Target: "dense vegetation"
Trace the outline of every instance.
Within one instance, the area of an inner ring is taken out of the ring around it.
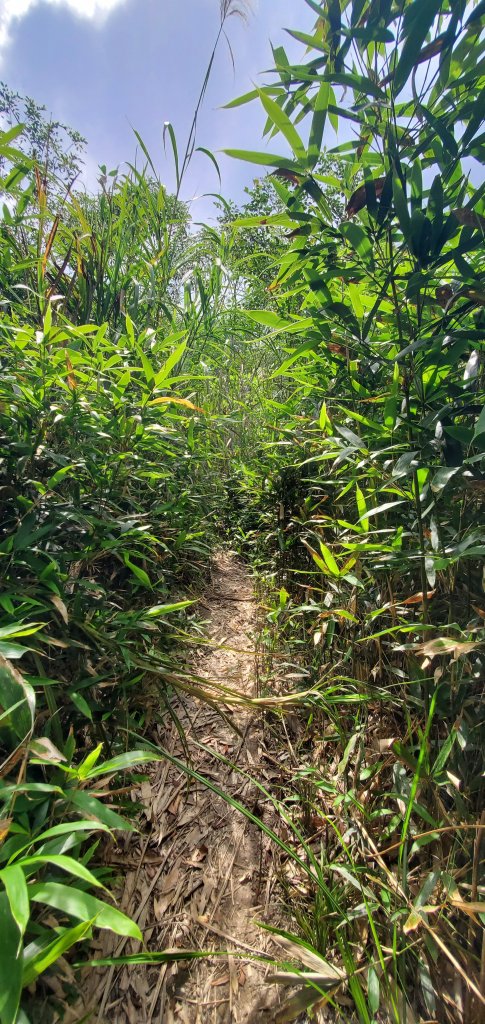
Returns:
[[[13,124],[2,136],[0,463],[0,725],[1,769],[0,1022],[25,1024],[29,1010],[21,995],[65,953],[101,927],[142,940],[137,927],[112,905],[105,870],[90,865],[102,832],[131,827],[126,773],[159,755],[149,740],[152,721],[176,714],[175,689],[189,687],[204,698],[204,686],[180,672],[183,643],[198,626],[194,604],[213,545],[228,537],[254,565],[267,609],[261,628],[266,670],[261,695],[297,691],[298,740],[279,791],[264,794],[285,821],[285,840],[273,835],[293,868],[280,876],[294,939],[326,959],[288,1007],[288,1021],[315,1004],[331,1003],[336,1020],[479,1021],[485,1000],[482,863],[484,618],[483,525],[485,418],[483,399],[485,192],[477,171],[483,160],[483,4],[455,0],[305,0],[317,17],[313,35],[292,31],[307,51],[297,65],[278,47],[270,83],[231,103],[261,102],[268,117],[266,133],[284,154],[231,152],[271,175],[255,185],[241,211],[221,197],[219,227],[194,230],[181,196],[184,170],[194,148],[196,124],[181,162],[171,125],[165,135],[176,164],[177,196],[168,195],[140,139],[141,163],[122,174],[103,170],[97,195],[78,192],[59,124],[51,146],[40,108],[30,106],[28,127]],[[344,124],[346,140],[325,152],[322,141]]]

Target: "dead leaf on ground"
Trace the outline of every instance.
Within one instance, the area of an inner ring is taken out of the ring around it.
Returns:
[[[198,866],[206,859],[208,852],[208,847],[203,844],[201,846],[193,850],[191,856],[184,862],[193,866]]]
[[[211,987],[218,987],[229,983],[230,978],[229,973],[225,973],[219,977],[212,980],[211,983]]]
[[[164,878],[159,896],[154,898],[154,903],[153,905],[155,917],[157,921],[162,920],[166,911],[173,901],[173,895],[180,878],[179,866],[177,865]]]
[[[167,808],[167,811],[170,815],[175,816],[178,814],[182,800],[182,795],[183,794],[179,793]]]

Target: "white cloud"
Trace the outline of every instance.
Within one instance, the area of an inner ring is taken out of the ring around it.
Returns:
[[[78,17],[101,21],[109,15],[116,7],[121,5],[126,0],[0,0],[0,57],[10,41],[11,30],[15,22],[26,16],[29,11],[41,2],[45,5],[57,6],[66,8]]]

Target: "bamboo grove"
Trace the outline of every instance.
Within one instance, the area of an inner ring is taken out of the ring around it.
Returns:
[[[294,948],[301,948],[297,993],[288,1001],[286,1021],[325,1005],[341,1021],[480,1021],[485,1001],[483,923],[483,764],[485,424],[483,374],[485,330],[483,136],[483,0],[302,0],[316,15],[313,34],[288,30],[301,45],[301,64],[291,63],[280,46],[263,84],[227,105],[231,110],[255,102],[266,112],[265,147],[227,152],[261,177],[241,209],[220,194],[218,227],[194,227],[183,197],[183,173],[194,152],[197,119],[183,160],[171,124],[163,134],[176,168],[177,194],[169,194],[139,136],[137,161],[124,172],[103,170],[95,196],[78,190],[72,166],[26,146],[25,124],[13,125],[0,135],[3,214],[0,229],[0,572],[0,840],[0,1022],[10,1024],[60,1018],[44,996],[43,980],[66,953],[75,965],[90,959],[89,940],[102,927],[139,941],[139,958],[153,959],[137,926],[118,909],[109,892],[114,877],[96,865],[95,852],[105,835],[137,826],[127,791],[133,772],[165,754],[150,741],[152,722],[176,717],[176,694],[185,687],[223,706],[232,694],[209,691],[182,671],[184,646],[199,628],[197,605],[211,551],[225,538],[251,563],[262,602],[260,711],[279,726],[290,708],[300,721],[296,763],[274,792],[261,792],[284,822],[287,838],[271,833],[282,858],[281,895]],[[310,953],[322,966],[304,979]],[[232,11],[224,4],[220,28]]]

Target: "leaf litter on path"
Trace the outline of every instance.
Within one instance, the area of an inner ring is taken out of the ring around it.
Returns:
[[[276,923],[271,901],[276,881],[270,844],[262,832],[221,798],[196,781],[187,782],[172,764],[161,761],[151,768],[149,782],[142,782],[132,797],[143,805],[148,834],[122,838],[122,854],[111,862],[127,865],[119,905],[139,923],[147,949],[153,952],[174,949],[223,951],[223,955],[198,960],[148,965],[118,965],[85,975],[81,986],[83,1007],[95,1024],[248,1024],[274,1020],[280,998],[278,988],[264,984],[268,968],[263,957],[275,953],[271,936],[256,925],[259,919]],[[187,753],[198,774],[216,783],[220,789],[259,815],[264,813],[257,802],[258,792],[248,779],[233,769],[228,761],[257,778],[265,778],[262,725],[253,709],[223,706],[222,711],[187,694],[173,706],[185,734],[186,750],[174,723],[169,730],[158,728],[158,741],[171,754],[187,761]],[[216,680],[252,698],[256,689],[254,646],[258,626],[257,611],[250,575],[232,552],[218,552],[213,561],[210,582],[202,601],[207,613],[207,636],[191,654],[187,668],[203,678]],[[104,933],[92,953],[97,957],[124,956],[140,950],[128,939],[117,944],[109,933]]]

